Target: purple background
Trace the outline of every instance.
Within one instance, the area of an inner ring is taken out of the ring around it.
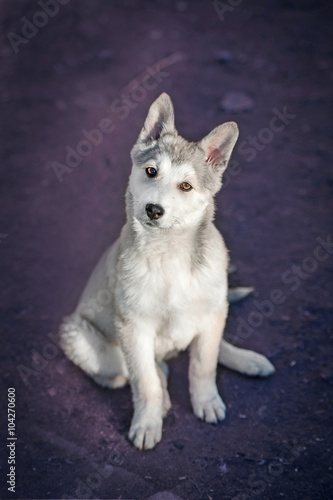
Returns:
[[[3,34],[1,72],[2,162],[0,228],[2,337],[2,433],[1,498],[58,498],[143,499],[155,494],[154,500],[189,499],[332,499],[332,405],[332,253],[323,261],[313,260],[318,236],[326,241],[332,230],[332,7],[329,1],[307,0],[220,2],[230,6],[221,20],[211,1],[72,1],[58,7],[60,11],[14,52],[7,34],[22,34],[25,18],[43,23],[43,17],[33,17],[41,8],[36,1],[2,1]],[[214,427],[200,422],[192,414],[188,393],[186,352],[172,362],[169,386],[173,407],[164,424],[163,440],[154,451],[143,453],[134,449],[126,439],[132,412],[130,388],[112,392],[98,387],[66,359],[47,334],[56,335],[62,316],[71,312],[95,263],[105,248],[117,237],[124,222],[124,194],[131,164],[129,154],[151,102],[164,90],[173,98],[178,132],[189,140],[198,140],[223,121],[234,120],[239,124],[240,138],[233,157],[242,170],[218,193],[216,222],[224,236],[236,271],[229,277],[232,285],[254,285],[257,291],[250,299],[231,307],[226,334],[234,338],[241,319],[248,322],[256,308],[255,301],[269,300],[273,289],[281,290],[286,300],[272,311],[245,341],[238,336],[238,343],[268,355],[278,370],[269,380],[252,379],[218,368],[217,383],[228,409],[225,422]],[[65,163],[66,147],[77,148],[85,130],[95,129],[103,118],[111,118],[116,128],[59,183],[52,166],[55,161]],[[17,401],[16,494],[8,493],[4,478],[8,472],[6,441],[7,433],[6,412],[8,387],[15,387]],[[237,147],[264,133],[276,110],[284,108],[295,117],[255,154],[253,161]],[[132,82],[149,67],[160,64],[168,74],[156,88],[141,95]],[[230,91],[244,92],[248,98],[248,111],[224,110],[220,103]],[[125,119],[109,109],[126,89],[133,105]],[[314,267],[293,291],[296,282],[284,283],[282,275],[294,276],[291,266]],[[25,384],[20,372],[30,369]]]

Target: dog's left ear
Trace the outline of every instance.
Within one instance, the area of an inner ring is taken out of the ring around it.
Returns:
[[[206,163],[212,166],[213,170],[220,174],[222,174],[226,168],[235,144],[238,138],[239,132],[237,124],[234,122],[227,122],[217,127],[199,143],[200,147],[204,150]]]
[[[166,93],[162,93],[152,104],[150,108],[144,124],[139,136],[139,141],[157,140],[166,133],[175,133],[174,116],[174,112],[171,98]]]

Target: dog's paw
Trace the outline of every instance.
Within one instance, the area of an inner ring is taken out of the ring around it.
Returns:
[[[99,385],[106,388],[114,389],[121,388],[125,387],[128,383],[129,382],[127,377],[120,375],[114,377],[110,377],[97,375],[93,375],[92,377],[95,382]]]
[[[134,416],[130,429],[129,434],[129,439],[133,442],[134,446],[140,450],[148,450],[154,448],[157,443],[160,442],[162,435],[162,417],[142,417],[138,419]]]
[[[198,418],[207,422],[208,423],[216,423],[225,419],[226,407],[220,396],[218,394],[207,400],[201,400],[194,397],[192,399],[192,404],[194,413]]]
[[[246,364],[243,368],[243,373],[249,376],[267,377],[275,372],[275,369],[272,363],[264,356],[253,351],[248,351],[247,354]]]

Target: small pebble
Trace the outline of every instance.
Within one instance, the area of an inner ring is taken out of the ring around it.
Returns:
[[[180,450],[182,450],[184,447],[184,443],[183,443],[179,441],[176,441],[173,443],[176,448]]]
[[[248,111],[254,108],[254,100],[247,94],[243,92],[239,91],[231,91],[226,93],[224,97],[220,103],[220,108],[225,111],[230,112],[241,112]]]
[[[228,471],[227,466],[227,464],[226,463],[222,463],[219,467],[219,469],[220,473],[224,474],[225,473]]]
[[[263,417],[263,415],[267,409],[267,406],[266,405],[262,405],[259,409],[257,413],[260,416],[258,417]]]
[[[179,12],[183,12],[187,10],[188,6],[188,2],[184,1],[178,1],[176,4],[176,10]]]
[[[232,53],[230,51],[226,50],[220,50],[216,52],[216,60],[221,64],[225,64],[229,62],[233,59]]]

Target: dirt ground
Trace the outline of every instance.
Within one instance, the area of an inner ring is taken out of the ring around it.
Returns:
[[[332,468],[332,266],[333,262],[332,229],[332,85],[333,81],[332,2],[323,0],[226,0],[222,2],[198,1],[51,1],[1,1],[3,32],[1,51],[1,109],[2,137],[0,230],[2,345],[0,354],[2,375],[1,404],[1,499],[135,499],[166,500],[333,499]],[[219,367],[217,374],[218,387],[227,406],[227,420],[215,426],[199,422],[191,411],[187,380],[188,358],[185,352],[172,362],[169,385],[173,408],[165,421],[162,441],[153,451],[139,452],[126,440],[132,413],[130,388],[112,392],[99,387],[66,359],[57,344],[57,330],[62,317],[73,310],[86,279],[103,250],[117,237],[124,222],[124,194],[131,164],[129,154],[150,104],[163,90],[170,94],[175,105],[177,129],[185,138],[197,141],[217,125],[230,119],[238,122],[241,134],[223,188],[217,198],[216,223],[225,237],[234,271],[230,276],[231,285],[253,285],[256,291],[249,299],[231,306],[226,335],[234,342],[266,354],[276,367],[276,374],[267,380],[251,379]],[[7,388],[15,388],[16,442],[7,433]],[[15,459],[15,492],[9,491],[10,456]],[[92,130],[103,126],[103,134],[91,135]]]

